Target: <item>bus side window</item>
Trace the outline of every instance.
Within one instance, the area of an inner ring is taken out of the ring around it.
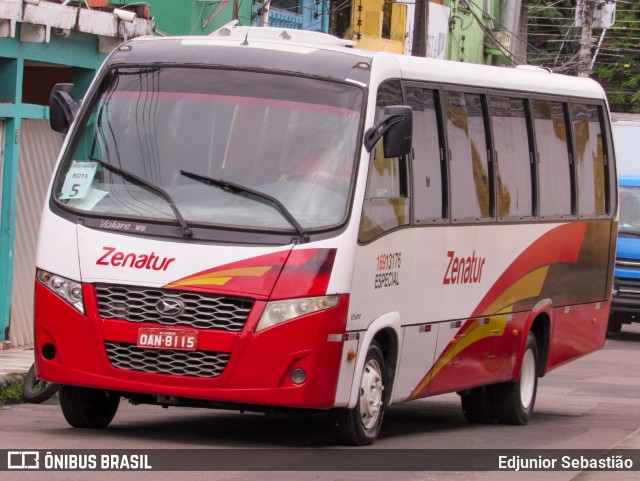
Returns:
[[[408,86],[406,90],[407,102],[413,111],[413,138],[414,156],[412,160],[413,196],[414,204],[414,216],[416,223],[421,224],[431,223],[446,218],[446,198],[447,194],[446,185],[446,167],[444,163],[445,158],[441,149],[441,138],[436,107],[437,95],[435,91],[431,89]]]
[[[448,145],[450,152],[451,217],[454,222],[462,222],[472,220],[491,220],[491,187],[490,170],[488,162],[487,146],[484,115],[481,95],[477,94],[455,91],[444,91],[443,99]]]
[[[592,217],[606,214],[606,188],[607,182],[603,138],[600,120],[599,107],[593,105],[579,104],[571,104],[571,114],[576,153],[576,160],[578,191],[578,210],[580,217]]]
[[[406,159],[397,157],[391,158],[384,158],[383,140],[380,140],[371,153],[368,181],[365,196],[359,234],[359,240],[366,243],[387,231],[409,223],[409,206]],[[377,96],[376,107],[376,121],[381,120],[384,112],[384,107],[403,104],[401,84],[399,80],[390,80],[380,85]]]
[[[533,216],[533,190],[530,145],[527,124],[525,99],[519,98],[512,98],[493,95],[490,99],[490,105],[493,135],[496,154],[497,212],[499,220],[529,218]]]
[[[536,148],[539,160],[539,210],[541,219],[558,218],[572,215],[572,200],[571,165],[569,161],[569,143],[567,127],[562,103],[543,100],[533,100],[534,122],[536,142]]]

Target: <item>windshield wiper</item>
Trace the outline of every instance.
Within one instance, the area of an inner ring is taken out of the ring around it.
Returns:
[[[192,237],[193,233],[187,224],[172,198],[164,189],[126,170],[122,169],[100,159],[90,156],[89,159],[98,163],[106,169],[134,182],[147,187],[162,196],[170,206],[178,222],[183,230],[183,237],[188,238]]]
[[[622,229],[617,232],[621,235],[625,235],[635,237],[640,237],[640,232],[636,231],[626,230]]]
[[[265,201],[276,208],[289,223],[293,226],[303,242],[309,242],[309,236],[295,218],[283,204],[276,198],[264,193],[225,180],[204,176],[183,170],[179,170],[182,175],[205,184],[218,187],[225,191],[231,192],[237,194],[243,194],[247,197],[254,198],[261,202]]]

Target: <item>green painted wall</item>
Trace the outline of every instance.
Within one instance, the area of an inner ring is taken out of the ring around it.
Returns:
[[[96,36],[84,33],[71,32],[69,37],[57,37],[52,35],[49,43],[19,42],[19,35],[20,23],[17,27],[16,38],[0,38],[0,57],[11,58],[19,58],[30,60],[96,69],[107,56],[98,52],[98,41]]]
[[[203,20],[207,21],[223,2],[205,2],[197,0],[147,0],[151,8],[151,12],[156,24],[156,29],[159,34],[182,35],[207,35],[232,20],[234,0],[230,1],[215,18],[203,29]],[[241,25],[251,25],[251,16],[252,0],[238,0],[238,18]]]
[[[491,31],[499,28],[499,23],[502,0],[445,0],[444,5],[451,8],[450,27],[445,57],[450,60],[480,64],[493,64],[495,59],[493,54],[498,53],[498,49],[488,40],[486,31]]]

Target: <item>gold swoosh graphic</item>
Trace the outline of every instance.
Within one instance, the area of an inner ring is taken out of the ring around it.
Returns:
[[[493,335],[502,336],[507,322],[504,315],[512,312],[514,304],[522,300],[539,295],[541,291],[550,266],[544,266],[525,275],[506,290],[486,309],[482,319],[486,319],[486,313],[492,312],[496,313],[493,317],[489,317],[489,322],[480,324],[481,319],[474,320],[466,329],[464,337],[458,338],[455,343],[450,346],[431,369],[431,376],[426,376],[413,392],[417,394],[422,391],[431,380],[455,357],[472,344],[482,339]],[[499,330],[499,334],[491,334],[494,330]]]
[[[203,285],[223,285],[225,284],[235,277],[258,277],[262,276],[270,270],[272,266],[259,266],[255,267],[239,268],[210,273],[190,278],[164,286],[167,288],[182,286]]]

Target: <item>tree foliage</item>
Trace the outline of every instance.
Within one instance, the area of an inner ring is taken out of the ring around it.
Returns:
[[[607,92],[612,111],[640,113],[640,80],[638,76],[638,67],[640,63],[640,43],[638,39],[640,33],[638,29],[640,17],[637,12],[631,9],[640,7],[639,3],[634,7],[629,3],[622,3],[618,2],[615,25],[605,36],[602,52],[596,59],[593,77],[601,82]]]
[[[569,73],[575,66],[579,44],[579,30],[574,24],[575,6],[574,1],[568,0],[553,1],[545,0],[532,0],[527,3],[528,23],[528,31],[527,35],[528,45],[527,59],[530,64],[539,65],[551,68],[555,71]]]
[[[602,33],[602,29],[593,29],[592,53],[595,59],[591,76],[602,84],[608,96],[612,111],[623,112],[640,112],[640,79],[637,74],[640,63],[640,2],[633,0],[617,0],[616,21],[613,27],[605,32],[602,43],[598,49],[598,42]],[[558,72],[573,75],[577,74],[578,54],[580,46],[581,30],[575,23],[576,0],[530,0],[527,4],[528,24],[527,34],[528,44],[527,59],[529,63],[548,67]]]

